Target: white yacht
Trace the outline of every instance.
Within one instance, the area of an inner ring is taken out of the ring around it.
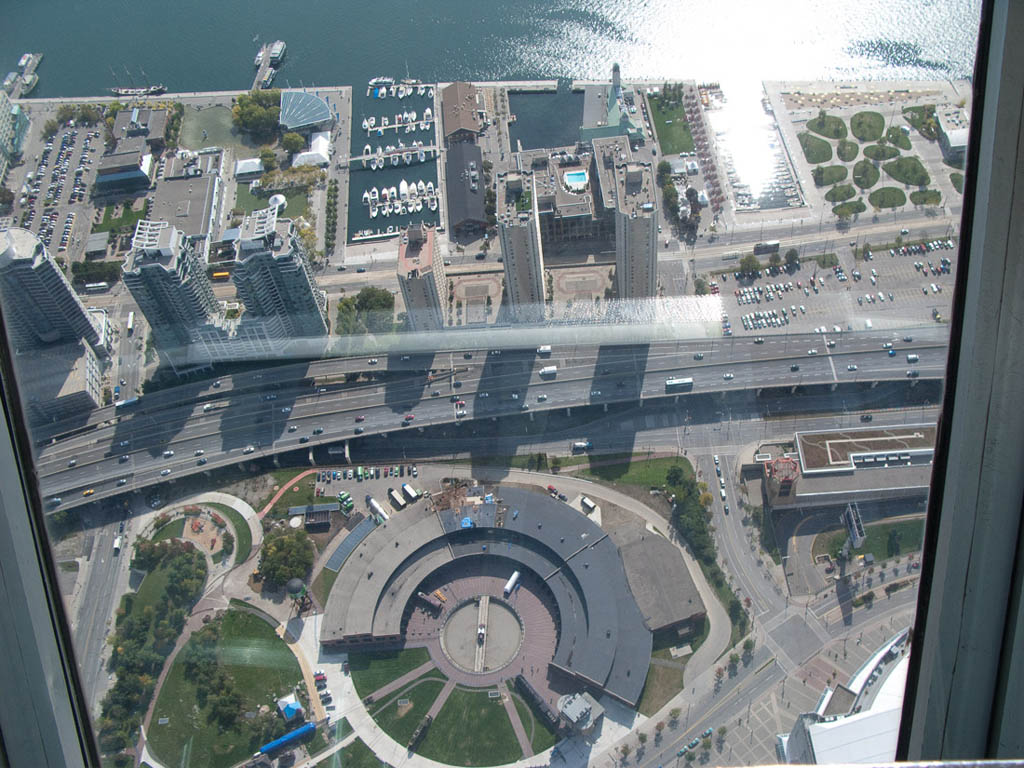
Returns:
[[[376,122],[376,118],[374,116],[370,116],[367,120],[367,124],[368,128],[372,128],[374,127]]]
[[[408,182],[404,179],[402,179],[399,188],[399,196],[402,201],[407,200],[409,196],[409,187]]]
[[[376,203],[379,198],[379,193],[377,188],[373,187],[370,192],[370,199],[372,203]]]
[[[414,205],[414,210],[417,212],[421,212],[423,208],[423,203],[421,199],[417,198]]]
[[[425,157],[425,152],[422,148],[420,149],[419,149],[417,153],[417,157],[419,162],[425,162],[426,156]]]
[[[369,123],[368,121],[365,117],[362,122],[362,127],[364,131],[369,129]]]
[[[404,161],[407,165],[411,164],[412,160],[412,153],[410,152],[405,152],[403,156]]]
[[[383,116],[381,125],[384,127],[388,127],[389,125],[389,119],[387,116]]]
[[[427,107],[423,114],[423,119],[429,122],[432,118],[432,111],[430,107]]]
[[[421,178],[417,183],[417,188],[418,194],[422,196],[426,194],[426,187],[424,182]]]
[[[435,190],[434,185],[432,181],[428,181],[426,185],[426,192],[427,196],[432,197],[434,196]]]
[[[432,196],[428,198],[428,206],[430,211],[436,211],[438,206],[437,198]]]
[[[410,114],[410,120],[411,122],[415,122],[417,118],[417,114],[416,111],[412,111],[408,114]]]
[[[378,214],[379,210],[377,205],[371,205],[370,210],[370,217],[372,218],[376,218]]]
[[[392,167],[396,167],[400,164],[401,160],[401,155],[397,153],[392,155]]]
[[[370,194],[368,190],[364,190],[362,197],[362,201],[364,205],[370,204],[371,199]]]
[[[398,200],[399,196],[398,192],[395,186],[391,186],[389,189],[389,198],[393,201]]]
[[[434,88],[430,86],[427,93],[427,97],[433,99],[434,97]]]

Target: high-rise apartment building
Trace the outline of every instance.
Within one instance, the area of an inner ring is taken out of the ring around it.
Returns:
[[[23,107],[19,104],[12,103],[6,92],[0,90],[0,184],[4,181],[8,168],[21,154],[21,149],[29,127],[29,120]]]
[[[124,281],[151,328],[155,345],[174,367],[190,364],[208,364],[211,360],[200,338],[200,331],[219,314],[219,306],[204,265],[196,255],[191,244],[183,233],[167,222],[142,220],[138,223],[130,252],[123,265]]]
[[[54,262],[43,243],[35,234],[19,227],[0,232],[0,294],[12,343],[18,351],[61,343],[76,343],[83,340],[98,353],[103,354],[101,337],[85,308],[58,265]]]
[[[291,220],[278,218],[276,206],[251,213],[244,219],[236,249],[236,254],[232,278],[245,309],[244,322],[263,322],[267,338],[281,341],[326,336],[328,331],[326,294],[318,288],[311,274],[308,262],[294,232]]]
[[[397,275],[409,323],[409,331],[436,331],[445,328],[449,306],[447,283],[443,262],[440,257],[434,229],[420,225],[410,226],[399,247]]]
[[[499,218],[499,236],[505,273],[507,305],[518,321],[543,320],[546,294],[544,258],[538,209],[538,196],[532,175],[524,177],[518,176],[505,180],[503,186],[506,204]]]

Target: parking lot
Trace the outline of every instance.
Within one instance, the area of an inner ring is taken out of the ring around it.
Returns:
[[[406,483],[421,492],[424,487],[419,480],[419,471],[417,465],[404,463],[395,465],[349,466],[339,469],[322,470],[317,474],[314,495],[329,500],[338,500],[339,493],[349,493],[353,504],[346,510],[343,503],[343,512],[347,513],[355,509],[363,512],[367,506],[364,500],[367,495],[372,496],[390,514],[393,508],[388,498],[388,490],[393,489],[407,504],[410,500],[402,494],[402,484]],[[358,479],[362,470],[362,479]]]

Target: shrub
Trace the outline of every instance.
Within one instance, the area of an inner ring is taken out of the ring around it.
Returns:
[[[847,200],[856,196],[856,191],[852,185],[848,184],[838,186],[834,187],[826,193],[825,198],[828,202],[839,203]]]
[[[941,193],[936,190],[918,190],[911,192],[910,197],[911,202],[915,205],[929,205],[933,206],[941,204]]]
[[[878,209],[899,207],[905,204],[907,200],[906,195],[901,189],[894,187],[884,187],[872,192],[869,197],[869,201],[874,208]]]
[[[909,137],[899,126],[892,126],[887,131],[886,138],[889,143],[903,150],[907,151],[911,150],[911,142]]]
[[[846,167],[839,165],[834,165],[830,166],[818,166],[812,172],[812,176],[817,186],[830,186],[846,179],[848,172]]]
[[[847,131],[845,123],[841,118],[827,115],[825,110],[820,110],[818,117],[808,121],[807,126],[808,130],[828,138],[837,139],[845,139],[847,135]]]
[[[833,214],[841,218],[848,218],[860,213],[862,213],[866,210],[866,206],[863,201],[858,199],[840,204],[832,209]]]
[[[868,146],[864,148],[864,156],[874,161],[882,162],[893,158],[899,156],[899,150],[895,147],[877,144]]]

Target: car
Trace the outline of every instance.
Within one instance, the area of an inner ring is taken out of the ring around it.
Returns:
[[[808,350],[807,351],[807,355],[812,356],[816,355],[818,354],[818,350],[813,348]]]
[[[359,273],[361,274],[366,272],[367,271],[365,267],[361,267],[357,268],[357,273]]]
[[[542,395],[538,395],[537,400],[538,402],[542,402],[547,401],[548,397],[546,394],[540,394]]]
[[[243,450],[243,454],[250,454],[254,452],[256,448],[252,445],[247,445]]]
[[[68,461],[67,466],[70,468],[76,466],[77,462],[77,459],[73,458]]]
[[[347,270],[347,266],[345,265],[340,265],[337,267],[337,271],[342,272]]]
[[[883,343],[882,348],[885,349],[892,349],[894,345],[890,342],[885,342],[887,343]]]
[[[794,364],[791,364],[790,370],[795,372],[800,370],[800,365],[796,363],[792,363]]]
[[[872,414],[862,414],[860,417],[860,421],[865,422],[870,422],[874,419]]]
[[[465,360],[466,359],[472,359],[473,356],[471,352],[465,352],[463,356]]]
[[[202,449],[196,449],[194,452],[194,456],[200,456],[204,455],[204,450]]]
[[[701,733],[702,738],[706,738],[710,737],[713,733],[713,728],[710,727]]]
[[[518,400],[519,398],[519,394],[517,393],[512,393],[511,395],[511,399],[514,400]]]
[[[488,351],[488,355],[493,356],[500,356],[503,352],[499,349],[493,349]]]
[[[206,464],[208,460],[204,457],[198,460],[197,463],[198,466],[202,466]]]
[[[174,451],[170,449],[164,451],[162,455],[163,455],[164,458],[169,458],[174,456]]]
[[[293,409],[289,406],[285,406],[280,409],[281,413],[290,413]]]
[[[685,746],[677,752],[677,757],[682,757],[687,753],[689,748]]]
[[[414,414],[408,414],[404,417],[404,421],[409,422],[413,421],[415,417]]]
[[[700,738],[695,738],[690,742],[688,743],[687,747],[690,749],[694,749],[698,746],[700,742]]]
[[[720,470],[719,472],[719,476],[720,488],[725,488],[725,482],[724,478],[720,476]]]
[[[765,339],[762,337],[757,337],[753,340],[755,344],[761,344],[765,343]]]
[[[277,399],[277,394],[275,394],[271,393],[264,396],[264,400],[267,401],[272,401]]]
[[[93,495],[95,491],[93,491],[95,490],[91,488],[83,491],[82,494],[83,497],[87,497]]]
[[[160,472],[161,477],[162,476],[167,476],[171,473],[171,469],[165,469]]]
[[[906,371],[906,376],[910,378],[915,378],[919,377],[919,371],[915,369],[911,369]]]
[[[118,458],[119,463],[125,463],[129,461],[129,455],[123,455]]]
[[[354,431],[355,434],[361,434],[365,431],[363,427],[356,427]]]
[[[289,425],[287,429],[288,432],[293,432],[297,431],[297,425]]]
[[[364,422],[365,420],[365,416],[363,415],[359,415],[355,417],[355,422]]]
[[[212,384],[213,389],[214,388],[220,388],[221,384],[221,380],[215,380]]]
[[[126,386],[127,382],[126,383],[126,379],[122,378],[119,381],[120,385],[122,386]]]
[[[723,379],[727,381],[731,380],[734,378],[734,374],[730,372],[728,372],[723,374]]]
[[[698,352],[693,354],[693,359],[698,361],[703,360],[704,356],[703,352]]]
[[[299,438],[299,442],[303,444],[308,443],[310,438],[307,436],[302,436]]]
[[[893,357],[897,356],[895,350],[890,348],[888,351],[888,356]]]
[[[119,447],[126,447],[130,444],[130,440],[126,440],[119,441]]]
[[[316,427],[312,432],[313,435],[318,435],[323,433],[325,428],[321,427]]]
[[[850,364],[846,367],[848,371],[854,371],[858,370],[858,366],[855,364]]]
[[[907,343],[911,343],[913,341],[913,337],[908,335],[903,337],[903,341]]]
[[[431,392],[431,397],[438,397],[442,394],[439,390],[435,390]]]

